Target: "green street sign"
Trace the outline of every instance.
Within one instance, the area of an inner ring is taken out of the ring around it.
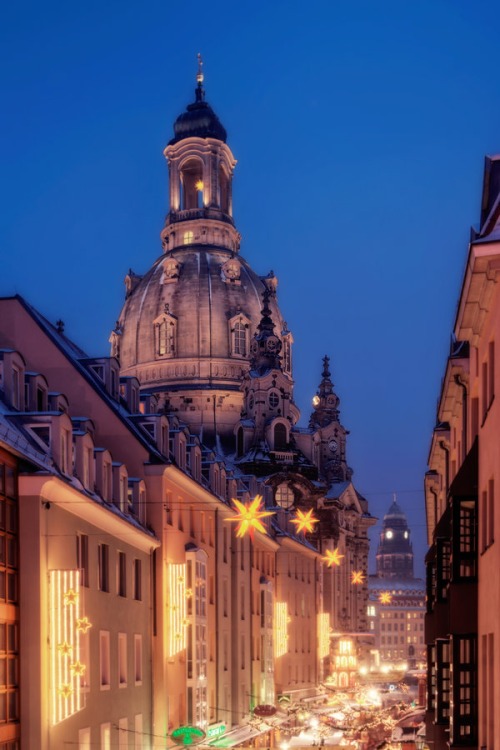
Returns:
[[[211,739],[217,737],[218,737],[224,733],[226,729],[226,725],[222,722],[217,722],[207,727],[206,735],[207,739]]]
[[[198,727],[194,726],[183,726],[176,729],[170,734],[170,738],[173,740],[175,744],[187,746],[198,743],[206,737],[206,733]]]

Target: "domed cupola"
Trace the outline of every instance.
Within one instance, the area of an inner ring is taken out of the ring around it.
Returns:
[[[233,252],[238,252],[240,244],[240,235],[235,229],[232,214],[232,178],[236,162],[226,142],[227,133],[217,116],[205,100],[201,55],[198,57],[197,86],[195,90],[195,101],[175,120],[173,136],[164,152],[169,166],[170,208],[161,237],[165,252],[199,243],[226,247]]]
[[[271,271],[267,276],[259,276],[238,252],[240,238],[232,219],[231,182],[235,161],[225,139],[225,131],[204,101],[200,60],[196,103],[175,124],[175,136],[165,150],[170,175],[170,209],[162,232],[163,252],[142,276],[130,271],[126,278],[126,299],[111,337],[113,355],[119,358],[121,375],[138,378],[142,392],[155,394],[159,409],[176,413],[208,445],[227,436],[233,448],[235,423],[239,421],[243,405],[242,379],[251,367],[250,347],[255,333],[262,333],[262,295],[267,290],[266,304],[276,340],[276,354],[283,353],[282,370],[291,381],[291,334],[283,320],[276,298],[277,279]]]
[[[383,520],[379,543],[376,556],[377,576],[382,578],[403,579],[413,579],[413,553],[408,524],[404,513],[394,498],[390,507]]]

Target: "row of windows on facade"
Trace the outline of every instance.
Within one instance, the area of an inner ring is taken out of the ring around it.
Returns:
[[[142,750],[150,745],[150,737],[143,734],[143,718],[142,714],[136,714],[130,721],[126,717],[119,719],[117,725],[113,726],[109,723],[104,723],[100,725],[97,732],[88,727],[79,730],[78,739],[78,746],[77,750],[91,750],[98,747],[102,750],[110,750],[115,747],[118,750],[130,750],[132,741],[134,750]]]
[[[117,675],[113,678],[111,674],[111,636],[109,631],[99,631],[99,686],[101,690],[110,690],[113,683],[120,688],[126,688],[129,684],[129,662],[133,663],[132,681],[134,686],[142,686],[143,678],[143,646],[141,634],[134,634],[133,643],[129,653],[127,633],[118,633],[115,647],[117,655]],[[90,689],[91,671],[87,669],[81,679],[83,688]]]
[[[407,630],[408,631],[419,630],[423,631],[424,627],[423,622],[416,623],[408,622],[406,623],[399,623],[399,631]],[[381,631],[391,632],[394,624],[394,631],[396,632],[398,629],[398,623],[388,623],[382,622],[380,626]]]
[[[97,545],[97,555],[95,573],[95,583],[98,590],[105,592],[110,592],[110,550],[109,545],[102,543]],[[76,546],[77,566],[81,572],[81,586],[90,587],[91,575],[90,576],[89,542],[88,536],[84,534],[78,534],[76,538]],[[128,571],[127,556],[125,552],[116,551],[116,593],[122,597],[127,597],[127,575]],[[132,562],[132,599],[142,601],[142,560],[135,558]]]
[[[427,697],[427,710],[434,714],[434,723],[449,725],[450,731],[450,744],[460,744],[467,740],[473,743],[477,738],[478,698],[477,664],[478,660],[477,647],[477,638],[474,634],[467,636],[455,636],[451,639],[438,639],[435,643],[428,646]],[[492,721],[494,706],[493,691],[489,689],[493,684],[493,680],[488,684],[484,684],[485,693],[483,697],[482,720],[480,725],[481,745],[492,747],[494,739],[489,728],[488,718]],[[489,652],[488,647],[490,642],[487,634],[482,644],[484,648],[483,657],[493,656],[493,651]],[[484,662],[486,674],[494,668],[494,658]]]
[[[404,644],[405,642],[408,644],[419,644],[423,645],[424,641],[423,636],[407,636],[405,641],[405,636],[381,636],[381,645]]]

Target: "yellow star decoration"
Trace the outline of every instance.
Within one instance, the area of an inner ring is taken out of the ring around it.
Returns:
[[[68,655],[72,652],[73,648],[67,641],[66,641],[59,643],[57,647],[60,652],[64,655]]]
[[[392,598],[390,593],[388,592],[382,592],[380,595],[379,600],[381,604],[388,604],[390,603]]]
[[[189,599],[193,597],[193,590],[190,588],[189,588],[185,590],[185,595],[187,599]]]
[[[82,663],[78,660],[77,662],[70,664],[70,670],[74,675],[83,676],[86,670],[86,665]]]
[[[203,191],[204,187],[204,184],[202,180],[200,179],[196,181],[195,186],[196,190],[200,192]]]
[[[92,625],[89,621],[87,616],[85,616],[85,617],[77,619],[76,624],[76,628],[80,631],[85,634],[92,626]]]
[[[291,520],[291,523],[296,524],[297,528],[297,534],[303,531],[312,532],[314,524],[320,523],[318,522],[320,521],[313,516],[313,511],[314,510],[310,509],[305,513],[299,509],[297,509],[296,514],[296,518]]]
[[[351,583],[356,585],[363,584],[365,579],[365,577],[363,571],[352,571],[351,576]]]
[[[64,697],[64,698],[68,698],[73,692],[73,688],[68,684],[66,683],[61,685],[58,689],[58,693]]]
[[[237,516],[225,520],[239,523],[236,535],[238,537],[243,537],[248,531],[252,540],[255,529],[267,535],[267,531],[260,519],[269,516],[274,515],[274,512],[260,510],[263,497],[257,494],[254,499],[249,503],[245,504],[233,498],[233,502],[238,510]]]
[[[341,560],[344,556],[339,553],[339,549],[337,548],[334,550],[326,550],[326,555],[322,559],[327,563],[327,567],[332,567],[333,565],[340,566]]]
[[[65,605],[73,605],[77,603],[78,597],[79,596],[77,592],[73,589],[68,589],[64,594],[64,601]]]

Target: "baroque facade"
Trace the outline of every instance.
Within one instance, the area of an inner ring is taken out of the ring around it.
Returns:
[[[314,697],[330,671],[330,632],[366,633],[368,529],[374,522],[365,499],[356,491],[347,459],[347,432],[340,421],[339,406],[326,356],[308,427],[298,427],[299,411],[293,397],[292,336],[279,310],[275,274],[257,275],[239,253],[240,239],[232,215],[232,179],[235,163],[222,125],[205,99],[200,71],[194,101],[174,124],[174,136],[165,150],[170,172],[170,208],[161,236],[163,252],[143,277],[131,271],[126,276],[126,300],[110,339],[112,356],[91,358],[65,335],[62,323],[52,325],[22,297],[0,298],[0,398],[4,425],[0,437],[5,466],[19,479],[5,482],[7,504],[16,503],[19,589],[13,588],[6,622],[19,630],[20,684],[4,687],[19,699],[11,721],[13,741],[42,749],[71,743],[85,750],[95,745],[143,748],[163,747],[172,730],[189,724],[211,735],[223,730],[227,747],[273,728],[252,712],[257,704],[275,705],[283,692],[293,701]],[[253,536],[235,534],[237,501],[247,507],[259,496],[265,514]],[[82,636],[71,618],[77,600],[91,625]],[[363,572],[365,580],[352,596],[352,572]],[[59,621],[76,642],[51,629]],[[309,528],[300,527],[300,513],[315,520]]]
[[[500,264],[500,157],[486,157],[479,229],[472,231],[454,325],[452,342],[443,377],[437,412],[437,419],[431,442],[425,488],[428,542],[430,547],[426,560],[427,592],[426,638],[428,657],[427,739],[437,747],[493,748],[497,746],[500,721],[498,709],[499,683],[499,579],[498,514],[496,510],[499,482],[499,439],[500,413],[497,400],[499,364],[500,297],[497,283]]]

